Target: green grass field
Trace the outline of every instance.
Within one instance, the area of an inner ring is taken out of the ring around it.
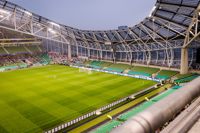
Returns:
[[[66,122],[87,113],[95,110],[114,101],[139,91],[155,84],[155,82],[151,81],[143,80],[109,74],[106,73],[94,72],[92,74],[88,74],[83,72],[79,72],[79,69],[56,65],[51,65],[49,66],[19,70],[0,73],[0,133],[7,133],[5,132],[14,133],[34,133],[41,132],[48,129],[53,127],[61,123]]]

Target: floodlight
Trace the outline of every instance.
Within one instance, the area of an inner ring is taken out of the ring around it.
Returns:
[[[25,13],[26,15],[31,16],[32,16],[32,13],[23,9],[19,8],[17,8],[18,10]]]
[[[60,25],[56,23],[52,22],[48,22],[52,25],[58,27],[60,27]]]
[[[36,26],[41,27],[43,26],[39,23],[37,23]]]
[[[1,14],[10,15],[11,13],[9,11],[2,9],[0,9],[0,14]],[[5,17],[3,15],[1,16]]]
[[[29,11],[25,11],[23,12],[29,16],[32,16],[32,13],[28,12]]]
[[[54,29],[48,28],[48,31],[52,33],[52,34],[56,34],[56,31],[52,30]]]
[[[107,41],[106,40],[105,45],[111,45],[111,42]]]

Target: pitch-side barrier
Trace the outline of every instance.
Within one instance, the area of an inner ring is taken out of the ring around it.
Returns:
[[[103,72],[117,75],[129,77],[142,79],[154,81],[158,82],[162,82],[163,80],[150,77],[146,76],[138,75],[133,75],[120,73],[116,72],[112,72],[110,71],[97,69],[84,67],[80,66],[75,66],[71,65],[71,67],[82,69],[84,69],[92,71]]]

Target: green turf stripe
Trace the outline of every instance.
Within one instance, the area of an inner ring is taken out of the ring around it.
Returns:
[[[7,104],[1,101],[0,102],[0,111],[1,109],[0,118],[1,118],[0,121],[1,127],[5,129],[6,130],[11,133],[16,132],[26,132],[30,129],[34,128],[38,130],[36,130],[34,131],[40,132],[42,131],[38,126],[34,124],[29,120],[27,119],[13,108],[11,107]]]
[[[155,82],[121,76],[98,72],[92,72],[92,74],[88,74],[84,72],[79,72],[79,69],[64,66],[54,65],[50,65],[48,66],[40,67],[0,73],[0,100],[9,105],[9,110],[5,110],[2,105],[1,111],[4,116],[0,116],[0,118],[5,118],[8,114],[17,117],[12,119],[8,120],[7,125],[1,124],[4,122],[0,120],[0,124],[11,133],[13,129],[24,132],[41,131],[40,127],[43,129],[54,127],[55,125],[71,120],[89,112],[93,111],[114,101],[155,84]],[[23,129],[22,125],[29,128]],[[15,125],[20,122],[19,126]]]
[[[7,130],[0,125],[0,133],[9,133]]]
[[[32,122],[42,129],[43,129],[43,130],[48,128],[54,125],[54,124],[51,123],[61,123],[62,121],[57,119],[57,118],[44,111],[37,107],[29,103],[24,100],[20,99],[10,102],[8,102],[8,106],[9,105],[16,110],[21,114],[24,116],[22,117],[24,117]]]

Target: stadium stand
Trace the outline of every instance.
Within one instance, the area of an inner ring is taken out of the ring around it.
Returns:
[[[108,67],[117,68],[119,68],[124,70],[129,69],[133,66],[131,66],[126,64],[116,63],[118,64],[113,64]]]
[[[42,53],[29,54],[27,53],[23,54],[25,53],[22,53],[18,54],[20,53],[13,55],[1,55],[0,58],[0,71],[4,71],[16,69],[25,68],[29,66],[35,65],[33,66],[41,65],[45,65],[50,64],[51,60],[51,59],[48,54]]]
[[[40,63],[44,65],[46,65],[50,63],[51,61],[50,56],[49,58],[48,54],[43,54],[41,55],[40,56],[41,60]]]
[[[52,52],[48,53],[48,54],[50,58],[53,62],[55,64],[61,64],[68,65],[70,61],[68,59],[67,55],[62,55],[58,53]],[[81,65],[80,63],[79,65]]]
[[[145,67],[139,66],[135,66],[131,69],[134,71],[141,72],[145,72],[151,74],[157,73],[160,69],[156,68]]]
[[[102,67],[101,66],[102,62],[100,61],[92,61],[89,63],[89,67],[91,67],[97,69],[101,69]]]
[[[111,65],[113,63],[102,61],[102,63],[100,65],[102,69]]]
[[[181,51],[183,47],[184,41],[191,23],[193,19],[193,15],[197,8],[199,4],[199,0],[193,0],[192,2],[184,1],[183,2],[177,1],[175,2],[171,0],[157,0],[155,6],[156,8],[152,11],[150,16],[145,18],[144,20],[134,26],[123,29],[107,30],[98,31],[82,30],[67,26],[56,24],[61,27],[60,29],[62,34],[60,37],[64,37],[71,38],[73,43],[76,42],[76,47],[75,44],[71,44],[70,49],[66,48],[69,47],[63,42],[57,43],[61,40],[58,40],[59,37],[53,39],[50,44],[49,39],[41,39],[42,38],[46,37],[46,31],[35,32],[43,44],[38,47],[43,47],[43,51],[48,52],[58,52],[66,54],[71,50],[69,55],[75,57],[81,56],[90,59],[94,58],[100,60],[102,59],[112,61],[124,61],[127,63],[133,62],[137,64],[150,65],[154,65],[163,67],[168,68],[173,68],[180,69],[181,55]],[[199,64],[196,60],[197,56],[189,56],[189,67],[198,68],[199,70]],[[38,23],[38,25],[35,25],[35,29],[40,29],[41,18],[47,20],[39,15],[33,14],[35,13],[31,13],[35,19],[36,18],[34,23]],[[194,47],[187,47],[189,55],[195,55],[197,52],[196,48],[198,47],[199,47],[199,43],[193,42],[189,45],[198,45],[195,49]],[[9,10],[3,7],[12,7],[13,5],[18,6],[13,3],[2,0],[1,7],[11,13],[14,9]],[[21,19],[31,19],[29,18],[24,18],[21,16],[25,10],[21,7],[18,8],[21,9],[17,14],[19,18],[16,19],[16,24],[20,24],[22,22]],[[9,26],[6,21],[1,21],[4,32],[14,35],[10,31],[6,30]],[[54,27],[51,30],[52,34],[58,32],[58,28]],[[41,24],[48,28],[50,19],[49,20]],[[152,37],[151,34],[155,34],[156,36],[155,40],[150,41]],[[24,30],[31,33],[27,26]],[[10,50],[12,53],[16,51],[23,52],[20,50]],[[124,45],[131,41],[135,42],[128,45]],[[136,37],[129,33],[134,33],[139,36]],[[144,43],[136,43],[139,39]],[[94,39],[96,43],[101,45],[94,45]],[[14,30],[11,26],[12,31],[19,32]],[[188,72],[185,72],[181,69],[183,74]],[[194,29],[189,29],[193,32]],[[146,73],[151,74],[151,71]],[[69,32],[69,34],[63,34]],[[33,34],[32,38],[35,36]],[[166,43],[169,45],[164,45]],[[170,47],[172,49],[167,49]]]
[[[119,68],[114,68],[108,67],[110,68],[105,68],[104,70],[112,72],[122,73],[124,70]]]
[[[185,78],[196,74],[194,73],[189,73],[187,74],[178,74],[175,76],[177,80],[178,79]]]
[[[189,74],[187,75],[181,76],[180,75],[178,79],[174,80],[174,83],[179,83],[177,84],[182,83],[189,82],[193,80],[198,77],[200,76],[197,74]]]
[[[88,68],[89,67],[97,69],[103,69],[105,67],[109,67],[107,66],[111,65],[111,63],[102,61],[86,61],[85,64]]]
[[[156,73],[160,70],[156,68],[145,67],[139,66],[134,66],[128,73],[128,74],[133,75],[140,75],[150,77],[152,76],[152,74]]]
[[[123,28],[116,30],[99,31],[91,30],[83,30],[59,24],[51,20],[31,12],[17,5],[6,0],[0,0],[0,18],[3,18],[0,23],[1,27],[0,29],[3,39],[1,40],[10,40],[4,44],[1,42],[0,53],[0,71],[23,68],[30,66],[37,66],[46,65],[50,63],[61,64],[68,64],[68,62],[79,66],[84,66],[108,71],[133,75],[140,75],[138,76],[130,76],[138,78],[145,76],[143,79],[154,80],[158,82],[162,80],[173,79],[178,72],[168,70],[169,68],[173,68],[183,74],[188,73],[189,68],[197,70],[200,70],[200,62],[198,62],[198,50],[196,49],[200,47],[199,34],[200,34],[199,21],[199,15],[200,11],[198,9],[200,0],[157,0],[157,1],[150,15],[142,21],[134,26]],[[150,100],[123,114],[117,119],[113,120],[104,126],[97,129],[97,132],[108,132],[115,127],[120,125],[123,122],[157,102],[175,91],[180,86],[175,86],[175,87]],[[199,76],[195,74],[178,76],[174,81],[174,83],[184,83],[190,81]],[[21,45],[20,43],[12,41],[14,37],[14,40],[24,40],[25,44],[29,40],[34,41],[34,39],[43,44],[39,46],[13,46],[14,44]],[[121,62],[146,65],[147,67],[143,67],[120,64],[115,64],[102,61],[101,60],[111,61],[116,63]],[[84,64],[80,57],[88,60],[95,59],[99,61],[89,61]],[[163,68],[163,70],[148,67],[150,65],[154,65]],[[56,131],[63,129],[64,128],[59,126]],[[29,22],[25,26],[24,22]],[[146,77],[155,77],[156,79]],[[9,15],[9,19],[5,18]]]
[[[142,76],[151,77],[151,74],[145,72],[141,72],[133,71],[132,70],[128,72],[128,74],[133,75],[138,75]]]
[[[125,71],[126,70],[131,68],[131,66],[126,64],[122,64],[118,63],[120,64],[112,64],[107,67],[108,68],[103,69],[108,71],[121,73]]]
[[[90,67],[96,69],[102,69],[107,71],[121,73],[125,72],[125,70],[127,70],[127,74],[131,75],[135,75],[148,77],[152,77],[154,73],[156,75],[155,78],[159,79],[166,80],[173,76],[177,74],[179,72],[168,70],[160,70],[159,68],[155,68],[140,66],[133,66],[126,64],[117,63],[115,64],[102,61],[86,61],[85,64],[85,66]]]
[[[157,74],[156,78],[166,80],[170,78],[178,73],[177,71],[163,70],[162,70]]]

